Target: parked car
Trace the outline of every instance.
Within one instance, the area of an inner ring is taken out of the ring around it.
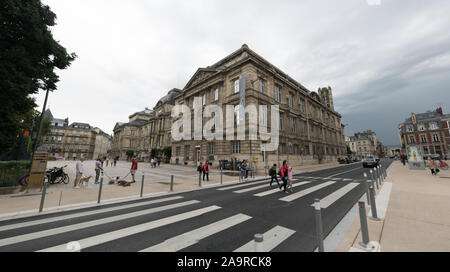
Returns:
[[[377,167],[379,162],[379,158],[378,161],[375,157],[371,156],[368,156],[363,160],[362,165],[363,163],[363,168],[371,167],[374,168],[372,167]]]

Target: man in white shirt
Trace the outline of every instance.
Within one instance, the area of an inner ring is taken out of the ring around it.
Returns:
[[[79,189],[80,187],[79,188],[78,184],[82,176],[83,172],[83,163],[85,160],[84,156],[83,158],[82,156],[78,162],[77,160],[76,167],[76,178],[74,184],[74,188]]]

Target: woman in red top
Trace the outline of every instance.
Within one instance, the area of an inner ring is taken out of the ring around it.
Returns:
[[[130,172],[132,176],[132,183],[135,183],[135,174],[137,170],[137,161],[135,157],[134,157],[132,161],[132,163],[131,167]]]
[[[209,169],[210,171],[209,161],[206,161],[204,165],[203,166],[203,180],[205,180],[205,174],[207,178],[207,181],[209,181]]]
[[[283,164],[280,169],[281,174],[280,177],[283,182],[283,185],[280,186],[280,190],[282,186],[283,188],[284,186],[284,192],[287,193],[289,193],[286,191],[288,176],[288,168],[289,168],[285,159],[283,162]]]

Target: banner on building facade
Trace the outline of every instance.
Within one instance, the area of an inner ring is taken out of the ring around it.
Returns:
[[[407,147],[408,164],[410,169],[426,169],[426,168],[422,153],[419,147],[415,146],[414,146]]]

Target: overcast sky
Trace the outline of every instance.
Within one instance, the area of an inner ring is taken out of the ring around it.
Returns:
[[[57,72],[60,77],[57,91],[49,96],[48,105],[56,119],[69,117],[69,122],[87,122],[111,134],[115,123],[128,121],[128,116],[147,107],[151,108],[172,88],[182,89],[198,68],[211,65],[236,50],[244,43],[260,55],[312,91],[328,86],[333,88],[335,108],[343,117],[343,123],[347,125],[344,134],[348,135],[371,128],[385,145],[400,144],[396,126],[414,112],[423,112],[442,106],[445,112],[450,112],[450,1],[381,0],[379,5],[367,4],[378,0],[243,1],[225,0],[186,1],[114,0],[43,0],[57,16],[57,24],[52,30],[55,38],[70,52],[74,52],[79,56],[67,70]],[[38,106],[42,108],[44,93],[37,95]]]

